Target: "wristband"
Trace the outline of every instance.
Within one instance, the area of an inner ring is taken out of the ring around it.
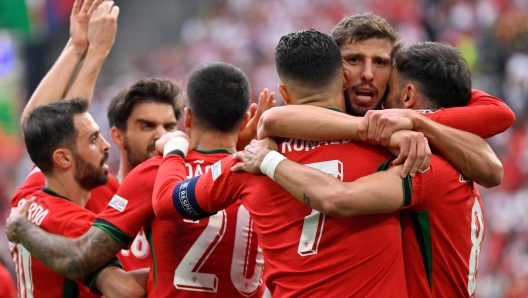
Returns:
[[[269,177],[273,180],[274,173],[276,168],[280,162],[287,158],[286,157],[276,151],[270,151],[264,158],[260,166],[261,172]]]
[[[164,145],[164,150],[163,155],[164,157],[171,152],[175,150],[177,150],[181,151],[184,154],[185,158],[188,152],[189,144],[189,143],[185,138],[181,137],[175,137],[171,139]]]

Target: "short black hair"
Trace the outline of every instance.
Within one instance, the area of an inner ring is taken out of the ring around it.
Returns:
[[[40,170],[45,174],[50,174],[53,169],[53,152],[59,148],[67,148],[76,152],[76,139],[78,135],[78,131],[74,123],[74,116],[80,114],[87,112],[89,105],[88,101],[83,98],[74,98],[70,100],[61,100],[35,108],[29,116],[27,121],[23,126],[24,136],[27,150],[31,159]]]
[[[326,34],[312,29],[291,33],[282,37],[281,38],[275,50],[275,57],[276,67],[278,74],[281,79],[289,79],[293,80],[298,84],[309,87],[309,86],[317,88],[322,87],[333,81],[338,74],[342,76],[342,62],[340,50],[333,38]]]
[[[115,127],[123,131],[127,130],[127,120],[136,106],[143,103],[154,103],[169,104],[173,109],[177,121],[181,116],[183,104],[182,105],[183,94],[181,86],[168,79],[156,78],[150,78],[137,81],[129,87],[121,90],[117,95],[113,97],[109,104],[107,114],[110,127]]]
[[[462,55],[460,50],[444,43],[436,42],[421,42],[399,50],[395,55],[395,64],[398,71],[400,84],[405,84],[405,81],[411,81],[416,84],[425,100],[429,101],[435,108],[447,108],[461,106],[465,106],[469,101],[471,97],[471,71],[467,62]]]
[[[187,91],[187,96],[189,107],[196,120],[196,125],[204,129],[225,132],[231,132],[238,129],[238,127],[244,118],[250,104],[250,84],[245,74],[238,68],[230,64],[221,62],[215,62],[206,64],[198,67],[188,76]]]

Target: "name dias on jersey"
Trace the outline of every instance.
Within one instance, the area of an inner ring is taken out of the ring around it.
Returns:
[[[34,202],[30,205],[28,212],[28,220],[37,226],[40,226],[42,222],[49,212],[49,210],[45,209],[41,206]],[[18,204],[18,208],[19,207],[25,203],[27,199],[21,199]]]
[[[280,153],[284,153],[289,152],[296,151],[296,152],[312,150],[321,146],[322,145],[328,146],[329,145],[333,145],[349,143],[352,141],[350,140],[346,140],[324,141],[312,141],[289,138],[282,143],[280,147]]]

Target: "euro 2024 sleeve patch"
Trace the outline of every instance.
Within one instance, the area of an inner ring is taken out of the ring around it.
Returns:
[[[108,205],[113,208],[121,212],[123,212],[126,207],[129,201],[117,195],[114,195],[112,199],[109,203]]]
[[[212,180],[215,181],[221,174],[221,160],[220,160],[211,166]]]

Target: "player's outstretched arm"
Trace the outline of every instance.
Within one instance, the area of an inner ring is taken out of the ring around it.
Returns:
[[[430,119],[447,126],[452,127],[475,134],[483,138],[489,138],[503,132],[511,126],[515,120],[515,115],[511,109],[501,100],[482,91],[473,89],[471,94],[471,98],[467,106],[450,108],[426,115]]]
[[[252,142],[245,152],[238,152],[235,157],[244,162],[237,165],[232,170],[243,170],[253,173],[261,172],[267,175],[297,199],[312,208],[326,214],[336,217],[346,217],[355,215],[385,213],[397,210],[402,206],[403,200],[402,180],[400,176],[401,166],[395,166],[386,171],[379,172],[359,179],[353,182],[345,183],[324,172],[302,165],[285,158],[279,153],[270,149],[274,144],[266,140]],[[381,182],[384,187],[379,187]]]
[[[23,110],[20,124],[23,125],[31,113],[36,107],[56,101],[64,98],[67,87],[81,61],[85,55],[88,48],[88,40],[87,33],[89,20],[92,13],[103,0],[75,0],[70,19],[70,38],[63,51],[55,63],[50,70],[42,80],[32,95],[29,101]]]
[[[111,266],[113,267],[108,267],[102,270],[97,279],[95,285],[104,296],[110,298],[136,298],[144,297],[146,284],[141,284],[142,281],[138,281],[135,276],[139,272],[124,272],[120,267]],[[148,274],[148,271],[143,270],[139,273],[145,276],[140,278],[144,280]]]
[[[389,136],[396,130],[401,129],[398,125],[406,118],[409,122],[412,130],[422,132],[427,138],[430,145],[434,148],[450,163],[461,173],[466,177],[486,187],[494,187],[501,183],[503,175],[503,169],[501,163],[487,143],[480,137],[471,133],[452,128],[433,121],[415,111],[407,109],[391,109],[379,111],[368,111],[359,127],[359,135],[362,140],[370,142],[379,142],[384,145],[387,145]]]
[[[114,43],[117,29],[117,21],[119,13],[119,7],[114,5],[114,1],[104,1],[91,15],[87,33],[87,37],[89,44],[85,60],[78,73],[74,81],[65,96],[65,98],[82,97],[91,100],[94,92],[96,81],[103,64],[109,53]]]
[[[33,224],[29,221],[27,216],[32,200],[28,200],[23,204],[17,208],[13,208],[6,222],[6,234],[11,242],[19,242],[36,258],[50,268],[60,274],[70,279],[75,280],[82,278],[102,267],[116,255],[125,246],[97,227],[91,227],[82,237],[75,239],[65,237],[47,232]]]
[[[502,181],[504,170],[502,164],[486,141],[478,136],[467,132],[445,126],[428,119],[424,119],[424,121],[418,123],[416,130],[423,132],[427,137],[431,145],[451,164],[461,173],[466,177],[487,188],[498,186]]]
[[[359,140],[357,133],[357,126],[362,118],[350,116],[346,114],[331,110],[313,106],[301,105],[288,105],[273,108],[263,113],[259,122],[258,129],[258,139],[262,139],[268,137],[277,137],[294,138],[317,141],[346,139]]]

